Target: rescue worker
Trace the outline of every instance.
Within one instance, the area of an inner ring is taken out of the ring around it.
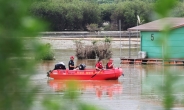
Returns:
[[[106,69],[113,69],[114,68],[113,65],[113,60],[110,58],[106,65]]]
[[[74,56],[72,56],[71,55],[70,60],[68,64],[69,70],[72,70],[76,68],[74,65]]]
[[[102,59],[99,59],[95,66],[96,70],[99,70],[97,71],[102,70],[103,70],[103,68]]]

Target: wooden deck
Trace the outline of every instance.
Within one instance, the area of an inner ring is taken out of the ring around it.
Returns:
[[[167,65],[180,65],[184,66],[184,59],[170,59],[166,60],[160,59],[154,59],[146,58],[148,59],[134,58],[136,59],[132,58],[121,58],[121,64],[152,64]]]

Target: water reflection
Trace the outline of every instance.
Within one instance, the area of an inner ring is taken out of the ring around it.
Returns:
[[[117,80],[103,80],[89,81],[91,80],[87,81],[81,80],[82,81],[78,81],[78,85],[77,90],[81,92],[83,94],[96,94],[96,98],[97,96],[100,100],[103,97],[109,97],[110,99],[114,97],[113,96],[122,94],[123,90],[123,86],[122,83],[121,83]],[[56,92],[62,92],[66,90],[67,88],[67,82],[69,81],[57,80],[48,80],[48,85]]]

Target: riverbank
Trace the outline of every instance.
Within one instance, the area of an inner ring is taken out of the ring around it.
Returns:
[[[75,40],[81,40],[82,43],[84,43],[84,45],[91,45],[94,40],[100,41],[104,41],[104,38],[76,38],[78,37],[72,38],[68,38],[52,37],[40,37],[40,39],[39,39],[42,43],[47,44],[45,43],[50,43],[52,47],[52,49],[74,49],[76,48],[75,44]],[[132,49],[133,48],[139,47],[140,43],[140,39],[138,38],[130,38],[132,39],[126,38],[112,38],[111,37],[112,41],[111,45],[112,49],[116,49],[120,48],[120,44],[122,48],[129,48],[129,43]]]

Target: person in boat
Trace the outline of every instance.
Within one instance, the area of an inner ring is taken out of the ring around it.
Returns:
[[[69,70],[73,70],[79,66],[75,67],[74,64],[74,56],[72,56],[71,55],[70,60],[68,64]]]
[[[66,70],[65,64],[62,62],[58,62],[60,63],[55,64],[55,66],[53,70],[61,69]]]
[[[103,68],[102,59],[99,59],[95,66],[96,70],[99,70],[97,71],[102,70],[103,70]]]
[[[110,58],[106,65],[106,69],[113,69],[114,67],[113,66],[113,62],[112,58]]]

